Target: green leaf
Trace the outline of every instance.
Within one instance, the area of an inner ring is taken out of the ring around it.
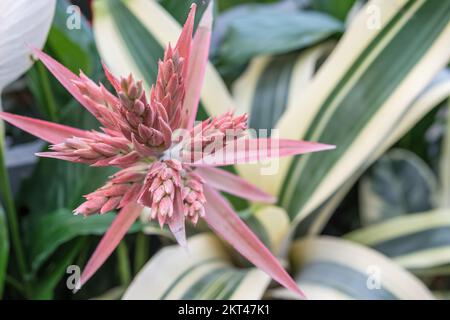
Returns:
[[[50,263],[40,273],[44,274],[38,276],[33,286],[32,299],[49,300],[54,298],[54,291],[61,279],[65,274],[68,266],[73,262],[76,256],[87,242],[85,238],[79,238],[61,247],[62,250],[58,250],[58,253],[54,255]]]
[[[28,71],[27,76],[27,80],[28,86],[34,97],[37,105],[41,112],[45,117],[47,119],[52,121],[57,122],[59,117],[59,109],[57,105],[55,96],[51,84],[48,71],[45,68],[41,61],[37,61],[32,68]]]
[[[226,13],[228,19],[226,25],[220,27],[225,29],[218,53],[217,61],[220,65],[233,66],[238,66],[246,63],[252,58],[259,55],[271,55],[284,53],[309,47],[333,35],[338,34],[343,31],[343,24],[331,17],[321,13],[315,12],[298,11],[294,9],[286,9],[282,6],[247,5],[238,7]]]
[[[77,74],[82,70],[85,74],[90,75],[97,74],[101,67],[99,56],[96,50],[93,36],[91,28],[84,16],[80,16],[80,28],[69,29],[66,24],[68,15],[66,11],[68,6],[72,4],[66,0],[57,1],[55,15],[44,50],[45,51],[72,71]],[[47,119],[55,122],[59,121],[60,113],[63,113],[72,97],[68,93],[59,83],[43,66],[41,62],[37,62],[27,73],[27,82],[41,112]]]
[[[219,10],[222,11],[229,9],[235,6],[237,6],[248,3],[273,3],[278,1],[276,0],[219,0],[218,3]]]
[[[233,83],[233,95],[236,101],[239,113],[249,113],[249,126],[254,129],[265,129],[269,130],[275,127],[277,123],[285,112],[292,108],[298,108],[298,102],[295,95],[290,94],[297,89],[299,96],[307,88],[324,58],[330,52],[333,47],[334,41],[327,41],[314,47],[297,52],[273,56],[264,56],[252,59],[245,72]]]
[[[26,218],[24,222],[27,231],[25,235],[25,241],[28,248],[29,260],[32,261],[32,269],[37,270],[48,257],[62,244],[76,237],[83,235],[102,235],[109,227],[115,217],[115,213],[110,213],[102,215],[95,215],[85,218],[81,216],[75,216],[69,209],[60,209],[51,213],[40,215],[31,215]],[[138,222],[129,232],[135,232],[141,228]]]
[[[368,225],[406,214],[421,212],[427,211],[435,207],[437,199],[437,181],[435,175],[424,161],[414,154],[406,150],[396,149],[391,151],[379,159],[362,179],[359,190],[360,200],[360,211],[362,223]]]
[[[39,161],[31,178],[24,182],[21,192],[20,202],[22,207],[28,208],[32,215],[44,215],[55,210],[62,208],[67,208],[71,211],[80,205],[83,201],[83,195],[92,192],[104,184],[107,179],[115,170],[111,168],[93,168],[83,165],[54,160],[45,159]]]
[[[102,186],[110,175],[111,175],[117,170],[113,168],[96,168],[81,164],[72,163],[53,159],[48,159],[40,158],[35,168],[31,177],[23,182],[18,198],[20,206],[26,210],[31,214],[46,214],[62,208],[73,210],[83,202],[83,196]],[[98,122],[74,100],[67,107],[62,114],[62,123],[83,129],[89,129],[98,128]]]
[[[351,8],[355,4],[356,0],[341,0],[337,1],[333,0],[311,0],[311,8],[320,11],[325,12],[345,22],[345,20]]]
[[[414,99],[447,63],[450,57],[444,41],[450,32],[450,3],[435,0],[425,1],[404,0],[398,8],[389,7],[389,2],[380,2],[381,9],[388,18],[380,30],[362,33],[366,20],[364,13],[360,13],[351,26],[348,33],[322,67],[302,97],[302,108],[292,109],[285,113],[278,126],[281,130],[280,135],[299,138],[338,145],[336,150],[308,155],[295,158],[286,174],[286,179],[280,195],[280,203],[297,222],[302,220],[331,196],[356,171],[363,166],[377,147],[387,141],[397,125],[407,115],[405,113]],[[401,90],[405,86],[413,90]],[[400,59],[399,52],[403,53]]]
[[[195,3],[197,6],[197,11],[195,21],[195,25],[196,27],[202,15],[204,10],[206,9],[205,0],[186,0],[181,2],[177,0],[160,0],[159,2],[163,8],[173,16],[179,24],[184,24],[188,13],[192,4]]]
[[[257,86],[254,91],[260,93],[253,96],[252,107],[249,119],[249,127],[256,130],[265,129],[269,130],[273,128],[284,112],[288,102],[289,82],[291,78],[294,66],[297,60],[298,54],[292,53],[274,57],[263,70],[261,76],[258,80]]]
[[[426,117],[434,109],[441,104],[441,102],[449,96],[450,92],[450,77],[448,71],[444,70],[436,76],[433,80],[420,94],[413,102],[405,113],[404,117],[398,122],[391,132],[387,140],[383,141],[370,156],[367,162],[357,170],[341,185],[339,189],[316,210],[315,210],[302,221],[298,229],[299,235],[314,234],[319,234],[325,226],[333,213],[342,201],[348,192],[360,177],[362,173],[366,171],[370,165],[384,153],[402,137],[416,130],[416,124],[418,120]],[[355,220],[354,224],[359,224]]]
[[[0,299],[1,299],[5,282],[7,268],[9,255],[9,242],[7,226],[6,218],[2,207],[0,205]]]
[[[442,144],[439,167],[439,173],[441,189],[441,193],[440,206],[446,208],[450,208],[450,99],[447,103],[447,119],[445,127],[445,133],[442,142]]]
[[[211,233],[204,233],[189,238],[188,242],[189,254],[181,247],[170,247],[162,249],[141,269],[124,295],[124,299],[260,299],[270,282],[270,278],[263,272],[253,267],[249,267],[248,262],[236,254],[235,250]],[[268,248],[277,255],[281,253],[284,238],[289,228],[289,218],[283,209],[273,206],[266,206],[261,208],[254,208],[240,214],[258,236],[262,237]],[[158,285],[149,287],[147,283],[157,283]],[[177,264],[173,263],[176,258]]]
[[[292,267],[296,275],[296,280],[309,299],[397,299],[433,299],[433,295],[419,279],[386,257],[374,250],[347,240],[326,236],[311,237],[296,241],[291,248]],[[273,295],[279,298],[288,298],[287,293],[283,290]]]
[[[64,65],[77,74],[80,69],[86,74],[91,74],[94,67],[94,63],[98,63],[98,57],[96,51],[91,28],[88,22],[82,14],[80,18],[80,28],[69,29],[67,26],[67,19],[68,15],[66,11],[68,6],[71,5],[70,1],[64,0],[58,0],[56,8],[55,15],[45,48],[49,50],[51,55],[57,59]]]
[[[83,70],[86,74],[90,74],[92,67],[90,57],[84,49],[80,47],[78,43],[73,42],[67,35],[67,31],[65,33],[54,26],[50,30],[48,41],[47,39],[47,45],[50,49],[54,56],[58,58],[58,61],[62,63],[66,67],[74,72],[78,73],[79,70]]]
[[[448,268],[443,268],[450,265],[450,213],[448,209],[442,209],[427,212],[412,214],[396,217],[371,226],[356,230],[344,236],[346,238],[372,248],[392,258],[395,262],[416,273],[425,274],[438,274],[443,271],[447,272]]]
[[[223,244],[214,234],[205,233],[188,238],[189,253],[179,246],[172,246],[164,248],[155,255],[142,269],[125,292],[123,299],[127,300],[168,299],[260,299],[270,282],[270,278],[261,271],[253,268],[241,269],[234,267],[226,249]]]

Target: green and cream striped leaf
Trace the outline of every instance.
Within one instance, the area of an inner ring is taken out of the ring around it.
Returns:
[[[143,79],[147,89],[154,83],[157,75],[157,62],[163,55],[163,49],[170,43],[174,45],[181,31],[181,27],[175,19],[155,0],[96,0],[93,5],[94,15],[94,24],[93,28],[97,46],[102,58],[116,75],[128,75],[131,71],[136,78]],[[208,114],[217,115],[229,111],[234,105],[233,100],[222,80],[212,64],[208,64],[206,70],[205,81],[201,97],[202,105]]]
[[[307,238],[294,242],[291,250],[292,268],[297,273],[296,280],[309,299],[386,299],[390,300],[399,299],[433,299],[433,296],[423,283],[413,275],[384,256],[376,251],[350,241],[333,237],[324,236]],[[271,294],[279,298],[294,298],[284,290],[277,290]]]
[[[297,217],[298,222],[303,219],[336,191],[364,162],[381,144],[391,140],[392,129],[405,114],[412,101],[426,86],[437,72],[445,65],[449,58],[449,50],[444,40],[449,33],[448,19],[449,7],[442,2],[406,1],[373,1],[368,5],[374,5],[381,9],[382,26],[380,30],[367,28],[366,10],[361,10],[337,48],[329,58],[304,93],[304,108],[293,108],[284,114],[278,125],[282,137],[318,140],[339,145],[336,151],[304,156],[296,160],[288,172],[282,161],[278,176],[259,177],[258,185],[279,187],[289,171],[288,178],[281,196],[281,204],[288,209],[291,218]],[[422,31],[421,37],[427,41],[409,41],[411,37],[419,39],[416,29]],[[398,52],[410,52],[407,58],[398,59]],[[430,28],[422,28],[422,24],[416,24],[421,19]]]
[[[319,71],[305,94],[306,108],[293,108],[284,114],[278,125],[281,136],[296,137],[338,145],[336,150],[298,157],[292,163],[287,173],[279,173],[287,176],[280,194],[280,203],[288,212],[291,218],[299,222],[331,196],[356,171],[365,165],[367,158],[377,150],[382,143],[390,140],[392,129],[404,116],[413,101],[450,59],[450,48],[447,41],[450,36],[450,3],[434,0],[425,1],[405,0],[390,1],[375,0],[368,3],[380,9],[381,29],[371,28],[366,15],[366,10],[362,10],[334,51]],[[407,53],[400,57],[399,52]]]
[[[238,113],[249,113],[250,118],[249,121],[250,127],[256,129],[270,129],[274,128],[277,122],[286,110],[297,107],[303,91],[310,83],[317,69],[320,60],[329,53],[330,53],[334,45],[334,41],[328,41],[314,47],[304,50],[299,53],[293,53],[276,56],[263,56],[253,59],[242,76],[233,83],[233,96],[236,102],[236,108]],[[296,91],[296,96],[290,93]]]
[[[437,210],[416,214],[412,214],[394,218],[374,225],[357,230],[345,235],[345,238],[370,247],[386,255],[402,266],[418,273],[426,273],[427,269],[436,268],[447,269],[450,264],[450,211],[447,209],[437,209]]]
[[[298,227],[297,235],[316,234],[320,233],[339,204],[364,171],[390,147],[410,130],[412,129],[414,125],[434,108],[450,96],[450,71],[444,70],[438,75],[424,91],[420,94],[406,111],[404,116],[400,122],[395,124],[392,129],[392,133],[387,140],[382,142],[375,152],[368,157],[365,165],[356,170],[352,176],[325,202],[317,209],[315,210],[302,221]]]
[[[236,261],[240,262],[240,259],[233,255],[234,251],[216,236],[210,233],[204,233],[188,238],[188,250],[178,246],[166,247],[156,254],[141,270],[125,293],[123,299],[260,299],[263,295],[271,280],[264,272],[252,267],[244,268],[233,265]],[[267,206],[258,209],[246,220],[258,235],[276,255],[279,251],[289,226],[289,218],[283,209],[272,206]]]
[[[2,298],[3,290],[5,283],[6,274],[8,262],[9,252],[9,239],[8,234],[7,223],[5,215],[2,207],[0,205],[0,299]]]
[[[440,203],[441,207],[446,208],[450,208],[450,99],[447,105],[447,114],[446,131],[443,139],[442,144],[439,168],[439,174],[441,190],[440,198]]]
[[[271,279],[262,272],[256,269],[238,269],[232,265],[228,252],[223,244],[214,234],[205,233],[188,238],[188,251],[178,246],[166,247],[159,252],[143,267],[124,294],[123,299],[142,300],[167,299],[171,300],[182,299],[260,299]]]
[[[268,130],[274,128],[277,122],[286,111],[297,107],[303,100],[304,91],[310,83],[318,68],[320,63],[331,51],[335,45],[335,41],[328,41],[298,53],[293,53],[277,56],[263,56],[253,59],[246,71],[233,85],[233,96],[236,102],[237,114],[248,113],[250,127],[257,130]],[[268,192],[275,195],[280,188],[282,180],[277,176],[271,176],[261,177],[261,165],[254,164],[236,166],[237,170],[241,176],[257,184]],[[286,160],[277,158],[276,165],[287,166]]]

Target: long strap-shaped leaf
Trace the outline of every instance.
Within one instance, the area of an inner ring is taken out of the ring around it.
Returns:
[[[332,154],[306,156],[295,160],[289,172],[289,161],[280,160],[280,169],[275,176],[257,176],[255,166],[238,170],[251,181],[267,186],[265,190],[278,194],[286,176],[281,205],[287,208],[292,219],[298,216],[298,220],[304,219],[335,192],[361,165],[380,143],[391,140],[392,129],[404,118],[417,122],[419,113],[407,112],[411,102],[415,98],[449,58],[449,49],[445,42],[449,32],[448,21],[448,3],[437,1],[372,1],[362,9],[337,47],[308,86],[295,86],[296,79],[301,79],[301,72],[309,73],[295,66],[284,86],[279,85],[272,95],[278,98],[280,90],[288,93],[289,107],[277,126],[282,138],[317,140],[338,145],[338,150]],[[242,94],[245,86],[238,84],[240,100],[249,105],[253,98]],[[251,92],[256,83],[249,71],[247,83]],[[367,6],[377,9],[373,17],[367,15]],[[274,98],[277,107],[285,107],[286,103]],[[381,21],[380,29],[370,23]],[[262,92],[255,90],[253,95],[261,96]],[[416,30],[420,30],[420,37],[426,41],[419,40]],[[256,67],[253,71],[260,74]],[[282,70],[283,63],[277,70]]]
[[[307,295],[310,299],[416,299],[420,300],[433,299],[433,296],[423,283],[407,271],[376,251],[350,241],[333,237],[323,236],[321,237],[312,237],[296,241],[291,248],[291,258],[294,270],[298,271],[296,279],[298,284],[304,288]]]
[[[380,141],[380,145],[369,155],[364,165],[359,168],[321,207],[311,213],[301,224],[301,229],[300,233],[304,235],[309,234],[317,235],[322,231],[332,214],[342,200],[364,171],[389,148],[404,135],[421,119],[436,106],[450,95],[450,74],[447,69],[439,74],[425,90],[419,95],[405,112],[404,117],[397,123],[393,125],[391,133],[386,140]]]
[[[275,127],[281,116],[286,112],[294,108],[304,108],[305,92],[316,72],[321,59],[333,49],[334,41],[327,42],[301,52],[272,57],[260,57],[253,59],[246,71],[233,85],[233,95],[236,101],[238,114],[249,113],[249,126],[253,129],[265,129],[269,130]],[[254,183],[259,183],[264,190],[274,195],[278,194],[283,182],[282,174],[272,175],[268,177],[260,178],[260,166],[250,165],[237,165],[237,170],[242,177]],[[280,173],[286,172],[289,166],[289,158],[277,160]],[[294,134],[291,138],[297,138]],[[287,135],[281,138],[289,138]],[[300,123],[295,126],[299,127]]]
[[[194,124],[198,108],[205,75],[206,68],[208,63],[208,57],[211,37],[213,17],[213,11],[214,1],[210,1],[208,7],[204,13],[195,33],[192,46],[191,59],[189,65],[189,71],[187,80],[186,95],[183,107],[187,114],[183,124],[182,124],[184,128],[192,128]]]
[[[254,300],[262,298],[270,282],[270,277],[265,273],[255,268],[238,268],[232,264],[231,252],[217,236],[211,233],[204,233],[188,238],[188,250],[179,246],[172,246],[161,249],[141,270],[127,289],[123,299],[246,299]],[[251,221],[260,234],[264,234],[264,238],[273,250],[276,253],[289,226],[289,220],[285,211],[280,208],[272,206],[267,206],[254,212]]]
[[[124,294],[123,299],[128,300],[179,299],[260,299],[270,282],[270,278],[262,271],[255,269],[240,269],[233,266],[225,246],[214,234],[206,233],[188,238],[189,252],[179,246],[172,246],[161,249],[142,269],[135,278]]]
[[[423,213],[409,214],[399,217],[364,228],[356,230],[346,235],[345,238],[373,248],[388,256],[406,268],[423,272],[431,268],[448,265],[450,262],[450,217],[449,210],[442,209]]]
[[[37,49],[33,49],[33,53],[41,60],[48,69],[58,80],[71,95],[83,106],[91,113],[95,114],[95,110],[91,107],[89,102],[87,100],[83,95],[73,81],[79,81],[79,77],[77,76],[64,66],[60,63],[42,51]]]
[[[3,209],[0,205],[0,299],[2,298],[4,285],[5,285],[6,272],[8,263],[9,251],[9,242],[7,225],[6,223],[6,219],[4,215]]]
[[[446,125],[446,129],[442,143],[442,153],[441,151],[439,170],[441,186],[441,197],[440,206],[446,208],[450,208],[450,112],[448,112],[447,117]],[[448,107],[450,110],[450,99],[448,103]]]
[[[226,144],[224,148],[207,155],[201,157],[192,162],[190,153],[186,157],[186,162],[195,165],[201,166],[205,165],[218,166],[223,166],[235,164],[252,163],[289,156],[316,152],[326,150],[334,149],[335,146],[312,142],[284,139],[263,138],[255,139],[250,139],[244,138]]]
[[[81,276],[80,282],[80,286],[86,283],[86,281],[90,279],[98,269],[112,253],[129,229],[139,216],[142,210],[142,207],[136,203],[130,203],[120,211],[108,230],[103,237],[88,262]]]
[[[239,252],[257,267],[265,272],[278,282],[288,289],[302,297],[303,294],[289,275],[283,268],[278,261],[256,236],[245,224],[234,211],[226,200],[215,190],[205,185],[205,196],[207,200],[206,209],[206,214],[205,219],[209,226],[214,230],[229,243]]]
[[[396,2],[395,6],[389,1],[373,1],[367,5],[378,5],[382,14],[382,28],[367,31],[367,20],[363,8],[359,17],[355,19],[350,29],[309,87],[305,101],[306,108],[293,109],[284,116],[279,125],[282,136],[295,134],[309,140],[319,140],[323,142],[336,144],[339,148],[334,152],[313,155],[295,159],[290,168],[281,196],[281,204],[287,209],[292,219],[303,219],[331,195],[365,162],[367,158],[381,142],[388,139],[393,125],[399,121],[412,101],[446,63],[450,57],[450,47],[447,42],[450,35],[450,2],[433,0],[427,1],[404,0]],[[306,132],[297,131],[298,121],[308,123]]]
[[[21,116],[16,115],[4,112],[0,112],[0,118],[29,133],[42,139],[43,140],[53,144],[57,144],[60,143],[66,139],[74,136],[79,137],[83,137],[86,135],[85,131],[75,128],[50,122],[42,120]]]
[[[276,201],[276,198],[266,193],[257,187],[236,175],[220,169],[212,167],[199,167],[196,171],[211,187],[252,201],[259,201],[268,203],[272,203]]]
[[[328,41],[321,44],[298,53],[294,53],[271,57],[265,56],[254,58],[243,74],[233,84],[232,92],[237,105],[236,109],[239,114],[244,113],[249,113],[249,126],[254,129],[273,129],[282,115],[288,110],[294,108],[303,107],[303,97],[307,87],[315,75],[320,59],[333,49],[334,41]]]

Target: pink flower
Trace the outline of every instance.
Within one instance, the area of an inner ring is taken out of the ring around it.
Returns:
[[[211,6],[206,11],[193,39],[192,37],[195,8],[194,4],[175,48],[168,46],[163,59],[159,64],[157,82],[146,95],[141,81],[135,81],[132,75],[118,80],[104,65],[106,76],[115,90],[115,94],[110,93],[102,84],[98,85],[82,74],[78,77],[41,51],[34,50],[36,55],[72,95],[90,112],[97,118],[101,125],[100,131],[87,131],[6,113],[0,113],[1,118],[51,143],[50,151],[38,155],[96,166],[114,166],[120,169],[103,187],[85,196],[86,201],[73,211],[86,216],[118,209],[119,213],[89,261],[81,277],[81,284],[85,283],[110,255],[145,207],[151,208],[150,218],[158,221],[162,227],[167,224],[180,245],[186,246],[185,219],[195,224],[202,218],[218,233],[253,263],[287,288],[301,294],[295,283],[269,251],[242,221],[218,191],[223,191],[255,201],[274,202],[274,198],[236,176],[215,167],[329,149],[331,146],[300,141],[269,139],[251,139],[247,133],[247,115],[236,116],[230,112],[194,125],[208,52],[212,17]]]

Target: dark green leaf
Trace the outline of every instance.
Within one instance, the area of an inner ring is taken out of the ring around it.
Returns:
[[[54,212],[43,215],[30,215],[24,222],[27,231],[25,234],[25,242],[28,248],[28,252],[33,270],[37,270],[42,263],[62,244],[78,236],[85,235],[102,235],[108,228],[114,219],[116,214],[111,213],[100,215],[96,215],[85,218],[81,216],[75,216],[69,209],[59,209]],[[134,232],[140,229],[140,225],[136,224],[129,232]]]
[[[262,129],[270,130],[275,127],[277,122],[286,110],[289,93],[291,77],[293,69],[298,57],[298,53],[289,53],[291,54],[280,55],[273,58],[264,69],[257,83],[255,90],[255,94],[253,97],[249,119],[249,126],[253,129],[257,130]]]
[[[58,160],[47,159],[40,160],[31,178],[25,182],[22,189],[20,198],[21,206],[30,211],[32,215],[41,215],[46,214],[60,208],[66,208],[73,210],[83,202],[83,195],[88,194],[104,184],[105,180],[115,171],[111,168],[91,168],[85,165],[65,162]]]
[[[191,6],[194,2],[197,5],[197,9],[195,21],[195,27],[198,23],[202,15],[204,10],[205,10],[207,6],[206,4],[210,1],[200,0],[189,0],[180,2],[179,0],[161,0],[160,3],[181,25],[183,25],[188,15]]]
[[[345,153],[349,151],[373,117],[386,108],[396,108],[388,104],[389,100],[413,69],[419,65],[439,36],[447,26],[450,15],[450,2],[434,1],[421,2],[420,9],[414,11],[414,15],[406,22],[394,37],[390,38],[388,43],[373,61],[369,59],[374,50],[389,32],[407,15],[405,12],[414,8],[415,1],[408,1],[402,9],[390,21],[378,35],[371,42],[339,80],[338,84],[331,90],[327,92],[322,104],[317,107],[318,111],[311,122],[303,139],[325,142],[339,146],[336,150],[295,157],[288,172],[279,198],[281,204],[293,218],[304,208],[326,176]],[[407,53],[402,59],[398,59],[399,52]],[[355,75],[358,70],[365,70],[361,74]],[[388,138],[387,134],[379,143]],[[422,28],[423,24],[427,24],[428,28]],[[301,177],[297,174],[301,171]],[[373,135],[379,134],[374,131]],[[439,58],[445,59],[443,55]]]
[[[5,280],[8,261],[9,253],[9,242],[7,230],[7,224],[3,209],[0,206],[0,299],[1,299],[3,291]]]
[[[219,0],[218,3],[219,10],[222,11],[229,9],[235,6],[241,5],[247,3],[273,3],[278,1],[276,0]]]
[[[238,66],[246,63],[253,57],[259,55],[271,55],[289,52],[311,46],[333,35],[343,31],[342,23],[331,17],[321,13],[315,12],[298,11],[289,7],[277,5],[247,5],[229,11],[218,19],[218,28],[223,28],[218,32],[223,32],[216,58],[221,65],[231,65]]]
[[[397,149],[388,153],[377,161],[363,178],[360,189],[361,211],[362,219],[365,224],[377,223],[394,217],[410,213],[424,212],[433,208],[436,201],[437,181],[431,169],[417,155],[405,150]]]
[[[100,60],[96,48],[91,28],[83,16],[81,18],[80,29],[69,29],[66,24],[67,16],[66,10],[70,3],[65,0],[60,0],[57,4],[54,20],[48,36],[46,45],[44,51],[51,55],[55,59],[60,62],[76,74],[81,70],[88,75],[97,74],[101,69]],[[36,101],[36,105],[40,108],[41,112],[47,120],[56,121],[62,111],[72,98],[68,93],[50,73],[44,68],[42,64],[37,63],[27,72],[27,79],[28,85]]]
[[[81,69],[88,75],[91,71],[92,66],[89,54],[77,43],[73,41],[64,33],[59,29],[54,26],[51,27],[47,43],[50,49],[53,54],[51,55],[58,58],[61,63],[72,71],[76,73]]]
[[[37,281],[33,287],[33,299],[53,299],[54,290],[57,285],[66,272],[68,266],[72,263],[79,252],[86,243],[86,238],[79,238],[60,248],[65,250],[59,250],[57,254],[53,257],[48,266],[44,270],[45,274],[43,277],[39,276]]]
[[[48,39],[47,46],[52,52],[52,56],[57,55],[59,58],[64,59],[63,63],[73,71],[76,72],[81,68],[87,75],[92,68],[94,63],[97,64],[98,60],[98,56],[91,28],[89,24],[83,15],[81,17],[79,29],[75,28],[69,29],[67,26],[67,19],[68,15],[66,11],[68,6],[72,4],[66,0],[61,0],[57,2],[55,15],[51,31]],[[71,58],[75,59],[71,61],[65,61]],[[80,54],[80,56],[76,56],[76,52]],[[63,42],[58,42],[58,38]],[[71,52],[72,48],[75,52]]]
[[[356,0],[338,0],[340,1],[332,0],[312,0],[311,7],[315,10],[321,11],[331,15],[345,22],[345,20],[351,8],[355,4]]]

